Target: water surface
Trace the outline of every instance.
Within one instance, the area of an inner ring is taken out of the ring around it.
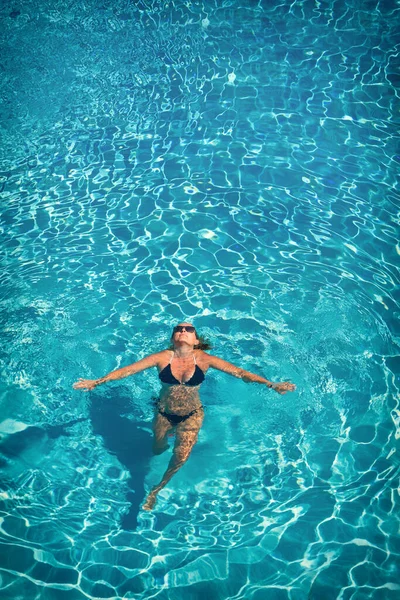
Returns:
[[[393,2],[262,2],[138,2],[50,1],[5,2],[1,5],[1,108],[2,362],[0,448],[2,473],[0,589],[3,598],[77,599],[92,598],[264,600],[394,599],[399,597],[398,487],[399,390],[398,155],[398,5]],[[207,417],[191,458],[162,492],[152,514],[140,510],[146,492],[161,477],[170,456],[150,457],[152,398],[159,390],[156,372],[146,372],[86,395],[70,388],[77,377],[97,377],[166,346],[173,323],[190,319],[213,342],[215,354],[273,380],[292,379],[298,392],[285,396],[211,372],[201,390]]]

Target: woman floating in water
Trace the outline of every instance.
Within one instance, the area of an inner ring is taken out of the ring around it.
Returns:
[[[124,378],[152,367],[157,367],[162,387],[153,424],[154,437],[153,450],[155,454],[160,454],[168,448],[167,437],[171,430],[175,430],[176,438],[172,457],[160,483],[151,490],[143,506],[144,510],[151,510],[154,506],[158,493],[187,460],[196,441],[204,418],[204,412],[198,390],[209,368],[214,368],[246,381],[263,384],[281,394],[296,390],[295,386],[288,382],[274,383],[261,376],[251,373],[215,356],[207,354],[204,350],[210,349],[210,345],[196,332],[195,327],[188,323],[182,323],[174,327],[171,339],[171,348],[150,355],[126,367],[114,371],[96,380],[79,379],[73,388],[88,391],[103,383]]]

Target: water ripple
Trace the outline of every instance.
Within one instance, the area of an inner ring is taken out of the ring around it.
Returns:
[[[4,597],[50,598],[67,593],[73,598],[265,598],[395,598],[399,593],[397,522],[398,440],[400,436],[398,361],[398,226],[397,29],[398,8],[392,3],[315,3],[307,0],[269,4],[140,1],[130,5],[35,0],[27,4],[5,2],[2,9],[1,147],[0,168],[2,257],[1,284],[2,309],[0,464],[2,472],[0,539],[4,555],[0,586]],[[172,323],[189,318],[213,341],[217,355],[274,379],[291,378],[299,388],[295,396],[281,398],[213,374],[204,385],[206,421],[193,457],[162,492],[154,514],[140,512],[143,495],[165,469],[165,457],[147,459],[156,374],[140,375],[84,398],[70,389],[77,376],[99,376],[167,343]]]

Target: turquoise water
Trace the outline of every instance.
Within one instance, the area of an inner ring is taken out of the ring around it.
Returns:
[[[1,164],[2,306],[0,463],[2,467],[0,597],[49,600],[97,598],[249,600],[399,599],[400,595],[398,517],[399,435],[399,193],[398,4],[390,1],[281,1],[125,2],[4,0],[1,10]],[[214,343],[214,354],[273,380],[290,379],[298,385],[296,393],[282,396],[213,371],[201,389],[207,417],[190,459],[163,490],[152,514],[139,509],[147,491],[160,479],[170,455],[150,456],[152,400],[158,389],[157,373],[150,371],[86,394],[71,389],[77,377],[97,377],[166,346],[173,323],[188,318]]]

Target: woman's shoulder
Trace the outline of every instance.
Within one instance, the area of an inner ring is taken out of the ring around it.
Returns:
[[[171,350],[166,349],[150,354],[145,357],[146,360],[151,360],[156,364],[160,364],[158,363],[165,361],[168,357],[168,361],[172,353]]]
[[[208,367],[212,367],[224,371],[229,371],[233,368],[237,369],[238,367],[219,357],[200,350],[197,351],[201,354],[196,355],[196,361],[199,359],[202,364]]]
[[[209,364],[213,357],[208,353],[200,349],[196,349],[195,351],[194,349],[194,355],[197,363],[198,359],[199,360],[204,363]]]
[[[172,352],[167,349],[165,349],[148,355],[142,360],[146,362],[150,366],[155,366],[160,369],[164,367],[170,360]]]
[[[160,359],[163,360],[167,358],[170,359],[173,352],[171,349],[164,349],[154,354]]]

